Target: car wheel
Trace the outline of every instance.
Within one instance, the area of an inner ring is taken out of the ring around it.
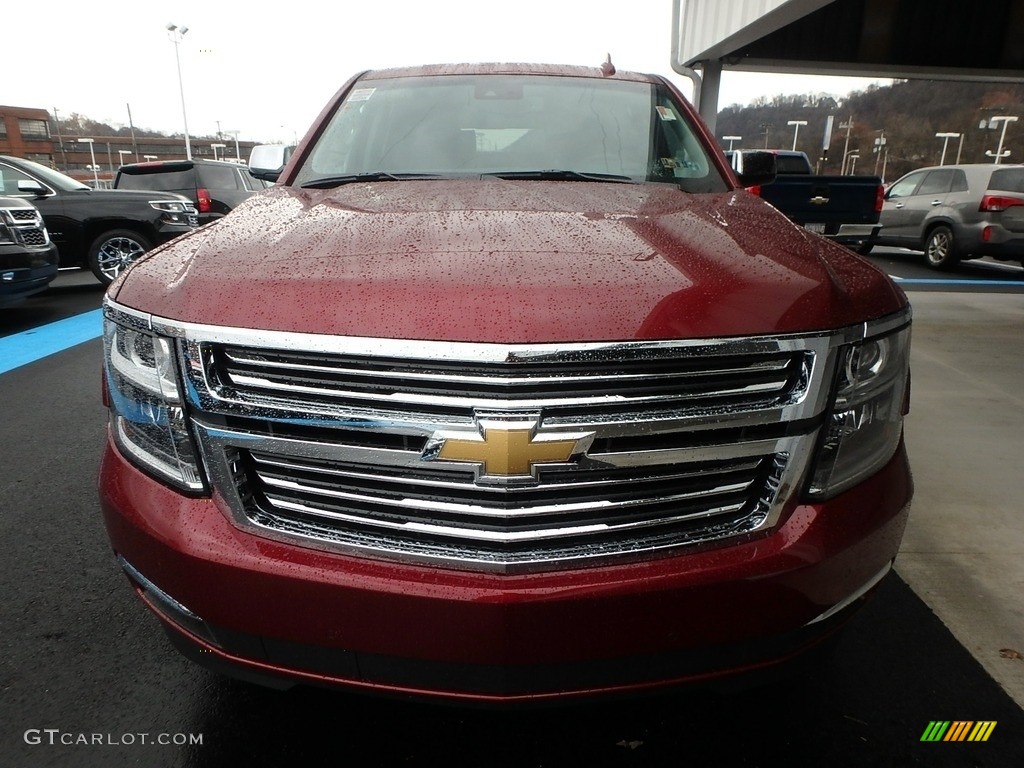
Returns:
[[[924,249],[926,259],[928,266],[934,269],[947,269],[956,264],[959,258],[956,252],[953,231],[948,227],[943,225],[936,227],[929,232],[926,239]]]
[[[94,240],[88,254],[88,266],[99,281],[105,285],[109,284],[130,264],[151,248],[151,243],[133,230],[117,229],[104,232]]]

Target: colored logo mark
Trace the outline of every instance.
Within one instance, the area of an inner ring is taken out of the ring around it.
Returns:
[[[919,741],[926,742],[935,742],[939,741],[956,742],[970,741],[975,742],[988,741],[998,721],[930,721]]]

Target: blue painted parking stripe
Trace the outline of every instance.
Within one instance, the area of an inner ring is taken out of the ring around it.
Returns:
[[[996,286],[1019,287],[1024,286],[1024,281],[1016,280],[988,280],[964,279],[920,278],[904,278],[896,276],[890,276],[897,282],[901,284],[946,285],[975,286]]]
[[[6,337],[0,338],[0,374],[4,373],[101,336],[102,332],[102,309],[91,311]]]

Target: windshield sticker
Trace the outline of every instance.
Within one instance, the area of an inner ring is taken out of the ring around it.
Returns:
[[[674,113],[670,108],[662,106],[657,106],[656,109],[660,117],[664,121],[674,121],[677,119]]]
[[[363,88],[352,91],[348,98],[348,102],[362,101],[366,101],[370,99],[376,90],[375,88]]]

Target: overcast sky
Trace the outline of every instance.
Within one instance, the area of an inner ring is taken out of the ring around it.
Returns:
[[[53,0],[44,4],[6,0],[1,13],[5,75],[0,84],[0,104],[55,109],[62,118],[74,112],[115,125],[128,125],[128,105],[135,126],[174,134],[184,129],[174,46],[165,28],[169,22],[188,27],[179,49],[189,132],[195,136],[238,130],[242,140],[289,141],[301,136],[328,99],[351,74],[364,69],[431,63],[505,61],[599,65],[609,51],[618,69],[665,74],[690,95],[690,82],[671,71],[671,0],[519,0],[497,3],[475,0],[378,0],[374,2],[293,0],[263,4],[213,0],[161,2],[146,0]],[[724,73],[720,105],[745,104],[759,96],[820,91],[840,95],[866,87],[872,80]]]

